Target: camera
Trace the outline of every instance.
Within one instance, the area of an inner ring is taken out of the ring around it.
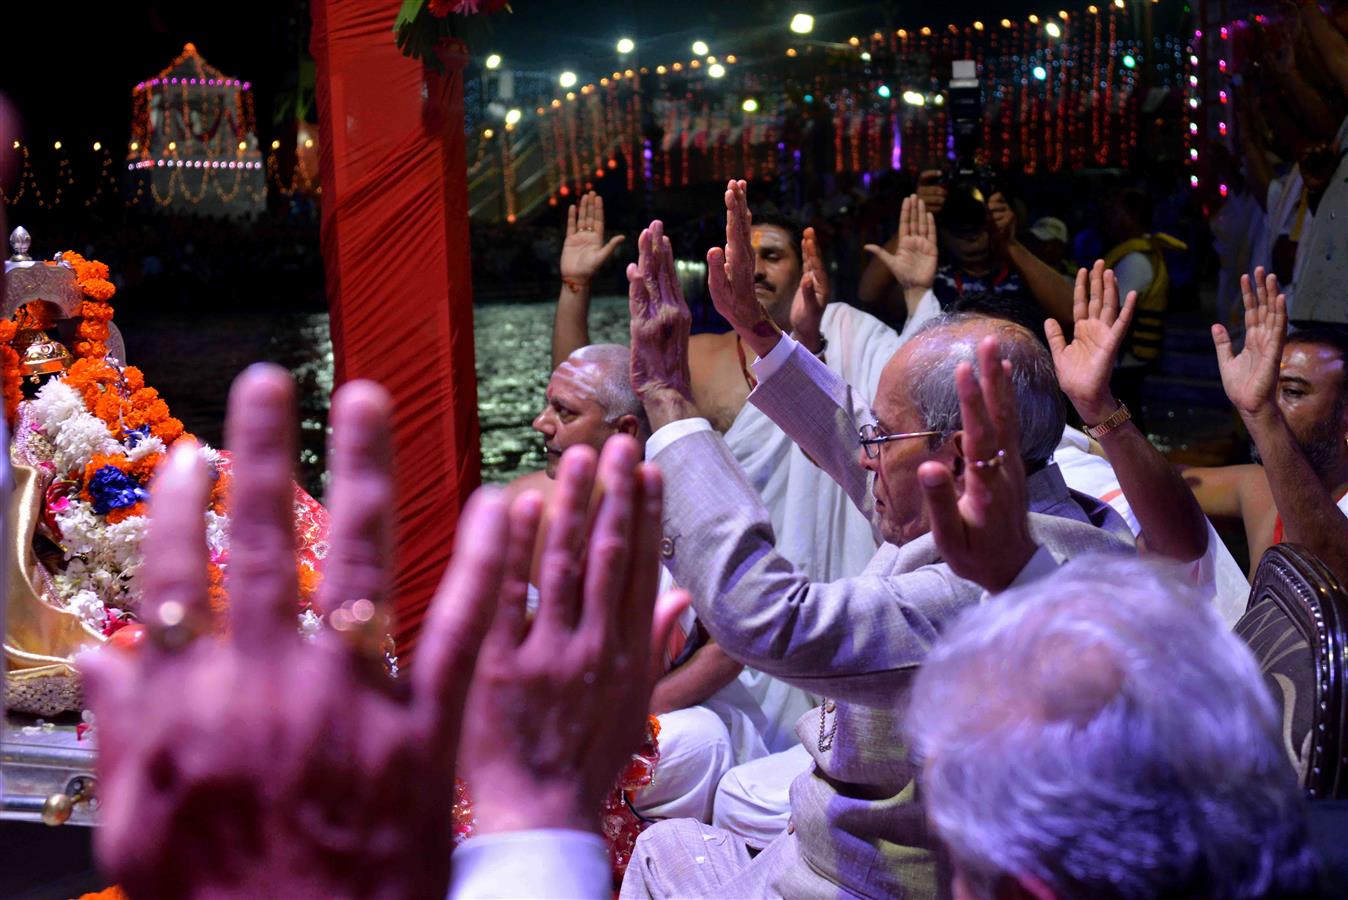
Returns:
[[[981,228],[985,225],[987,200],[999,189],[994,170],[977,162],[977,154],[982,144],[984,105],[981,85],[977,73],[976,62],[972,60],[955,60],[952,66],[948,105],[955,157],[954,165],[943,175],[942,182],[948,191],[947,205],[942,211],[942,220],[950,227],[957,229]]]

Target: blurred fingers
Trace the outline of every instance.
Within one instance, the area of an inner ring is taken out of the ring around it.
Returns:
[[[227,575],[234,640],[244,649],[267,653],[282,639],[295,637],[297,594],[293,524],[293,468],[295,457],[297,415],[293,382],[284,369],[267,363],[252,366],[236,379],[230,391],[226,421],[226,442],[232,453],[233,473],[230,506],[230,560]]]
[[[551,505],[547,512],[548,522],[540,564],[539,584],[540,608],[531,634],[539,633],[541,624],[551,631],[574,628],[580,617],[581,589],[589,505],[595,477],[596,455],[592,448],[578,444],[567,450],[561,459]]]
[[[385,389],[372,381],[354,381],[342,386],[334,395],[332,407],[332,432],[328,460],[332,480],[329,495],[331,517],[329,548],[319,592],[319,609],[328,616],[346,602],[365,598],[387,611],[391,581],[392,521],[395,494],[391,464],[392,400]]]
[[[180,646],[194,635],[209,630],[211,615],[208,599],[208,552],[204,517],[211,490],[211,473],[194,440],[178,441],[169,454],[167,462],[158,469],[152,486],[148,530],[143,543],[144,563],[142,570],[144,601],[141,614],[150,638],[148,652]]]

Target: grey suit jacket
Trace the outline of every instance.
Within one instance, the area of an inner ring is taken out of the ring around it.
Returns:
[[[778,871],[764,873],[764,882],[780,895],[934,896],[944,891],[945,878],[938,875],[900,726],[910,682],[927,650],[961,611],[980,600],[982,588],[955,576],[941,560],[929,535],[900,546],[883,545],[861,576],[828,583],[811,583],[775,550],[768,515],[718,434],[701,431],[676,440],[654,458],[666,475],[665,558],[676,582],[690,591],[699,617],[726,652],[753,668],[832,699],[802,718],[796,729],[816,764],[791,785],[792,816],[799,853],[782,865],[782,854],[763,854]],[[858,407],[844,382],[801,349],[778,372],[763,381],[750,397],[864,507],[869,496],[867,478],[856,462]],[[1096,501],[1071,495],[1054,466],[1030,476],[1032,533],[1059,559],[1094,551],[1129,552],[1132,537],[1124,521]]]

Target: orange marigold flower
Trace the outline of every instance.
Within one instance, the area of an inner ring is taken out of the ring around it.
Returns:
[[[155,471],[164,458],[164,453],[152,453],[132,463],[128,471],[144,485],[149,483]]]
[[[152,434],[160,439],[166,446],[170,446],[182,436],[184,432],[183,422],[175,418],[170,417],[152,427]]]
[[[310,601],[315,594],[321,581],[321,575],[310,563],[300,560],[297,564],[297,573],[299,592],[302,601]]]
[[[17,323],[12,320],[4,320],[0,322],[0,342],[9,343],[17,333]]]
[[[117,524],[130,518],[144,516],[147,509],[145,502],[137,502],[131,506],[113,509],[109,511],[106,517],[106,521],[110,524]]]
[[[117,290],[111,282],[104,279],[90,279],[81,283],[81,287],[86,296],[97,301],[104,302],[112,298]]]
[[[134,366],[127,366],[123,371],[122,375],[128,390],[133,393],[140,390],[145,386],[143,373],[140,369]]]

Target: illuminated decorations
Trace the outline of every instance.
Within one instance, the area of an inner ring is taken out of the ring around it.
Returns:
[[[974,59],[983,91],[982,161],[1001,169],[1034,174],[1097,166],[1128,168],[1137,148],[1141,81],[1158,90],[1180,89],[1186,38],[1168,33],[1149,38],[1124,7],[1098,0],[1075,11],[1047,9],[1034,16],[859,34],[842,44],[801,38],[816,24],[801,12],[794,33],[782,28],[779,46],[744,65],[725,47],[734,37],[720,34],[714,56],[705,41],[698,41],[693,56],[611,73],[590,84],[579,83],[522,110],[506,141],[484,137],[470,177],[470,213],[476,218],[527,220],[536,210],[564,204],[605,175],[625,179],[628,189],[668,190],[740,176],[780,178],[784,192],[794,190],[788,180],[825,172],[867,174],[894,167],[914,172],[949,161],[951,111],[945,91],[953,60]]]
[[[446,68],[437,50],[451,41],[461,41],[469,47],[479,46],[491,35],[485,17],[503,11],[510,11],[508,0],[403,0],[393,25],[396,44],[404,55],[421,61],[425,66],[438,72],[444,72]],[[500,65],[500,55],[494,53],[486,58],[496,64],[487,66],[493,69]]]
[[[157,75],[136,85],[133,92],[133,119],[126,166],[132,181],[154,209],[168,213],[185,213],[236,218],[255,216],[263,210],[266,198],[265,167],[257,144],[251,84],[221,73],[202,58],[193,44],[188,43],[179,57]]]

